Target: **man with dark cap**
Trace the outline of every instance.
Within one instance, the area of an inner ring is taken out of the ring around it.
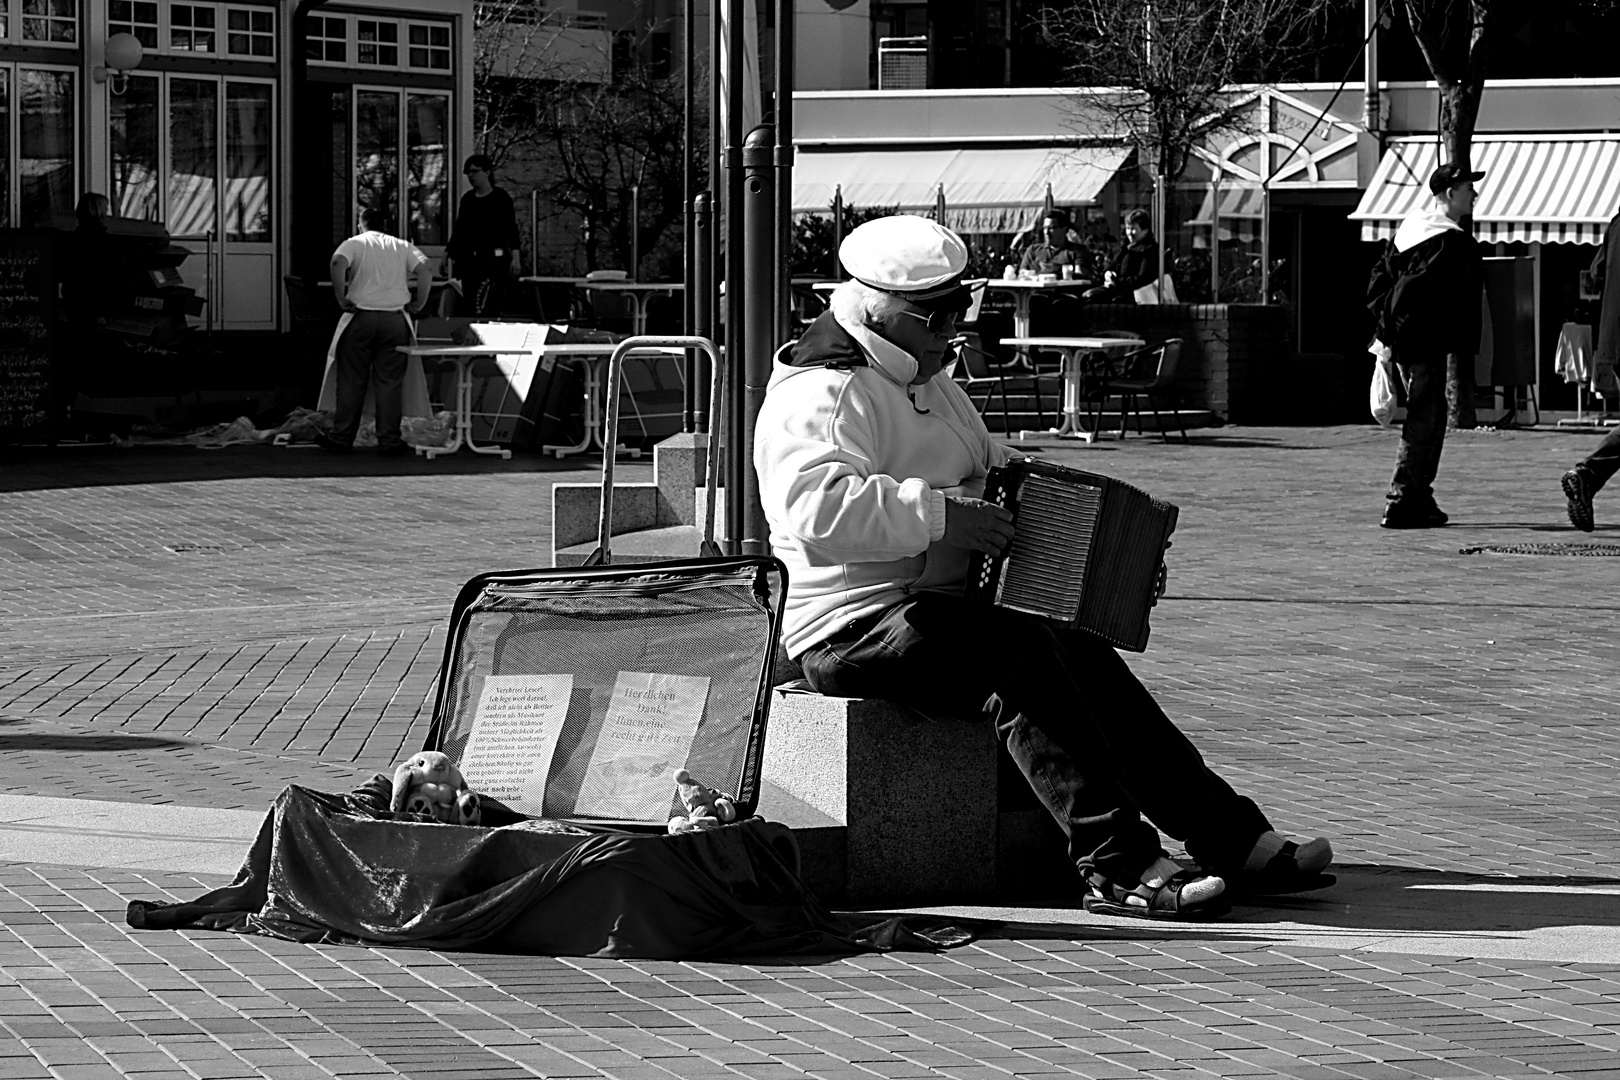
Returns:
[[[1387,348],[1406,386],[1406,413],[1396,465],[1381,524],[1388,529],[1419,529],[1444,526],[1449,518],[1434,501],[1433,486],[1445,436],[1447,405],[1445,387],[1448,354],[1456,354],[1470,364],[1480,342],[1483,268],[1476,241],[1459,223],[1472,212],[1476,196],[1474,183],[1485,176],[1450,163],[1439,166],[1428,181],[1432,200],[1403,219],[1374,278],[1376,284],[1369,298],[1376,323],[1375,347]]]
[[[968,252],[958,235],[926,218],[900,215],[865,222],[845,239],[838,254],[851,277],[832,293],[829,306],[774,371],[756,426],[754,460],[774,552],[790,570],[782,641],[818,693],[898,700],[936,717],[983,711],[1043,805],[1069,836],[1069,852],[1085,882],[1089,911],[1153,918],[1214,917],[1228,908],[1233,892],[1290,892],[1327,885],[1331,846],[1323,838],[1297,845],[1274,831],[1262,812],[1213,772],[1112,648],[1086,633],[1061,630],[1034,616],[965,604],[961,593],[973,552],[1000,552],[1014,535],[1011,514],[980,498],[988,470],[1007,461],[966,395],[943,370],[969,290],[961,283]],[[1144,814],[1185,845],[1201,869],[1191,871],[1170,860]]]
[[[479,153],[467,157],[463,170],[472,187],[460,201],[450,241],[446,250],[461,284],[463,302],[458,313],[477,315],[499,315],[511,281],[521,271],[520,242],[513,201],[504,190],[493,184],[493,162],[487,155]]]
[[[1620,368],[1620,212],[1608,224],[1603,244],[1593,259],[1589,273],[1599,284],[1601,296],[1594,352],[1596,361]],[[1620,427],[1609,433],[1591,455],[1563,474],[1561,482],[1569,518],[1573,527],[1590,533],[1595,527],[1593,505],[1594,496],[1620,468]],[[1608,265],[1616,266],[1617,278],[1608,278]]]

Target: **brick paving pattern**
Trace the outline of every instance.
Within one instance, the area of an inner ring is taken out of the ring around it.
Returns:
[[[128,898],[188,897],[225,879],[139,870],[0,863],[0,1077],[758,1077],[1619,1077],[1620,953],[1606,934],[1619,923],[1620,796],[1615,785],[1620,699],[1606,628],[1620,605],[1620,559],[1462,555],[1477,544],[1620,542],[1620,504],[1599,499],[1596,535],[1569,530],[1556,480],[1596,439],[1553,431],[1460,433],[1448,441],[1438,493],[1455,524],[1446,530],[1397,534],[1376,528],[1395,439],[1381,429],[1225,429],[1167,446],[1154,439],[1042,448],[1046,457],[1119,476],[1180,504],[1168,597],[1155,614],[1152,647],[1129,660],[1218,768],[1290,830],[1327,832],[1358,887],[1407,902],[1434,953],[1406,952],[1377,907],[1322,898],[1286,900],[1222,924],[1171,927],[1094,918],[1071,906],[1054,920],[1013,922],[949,953],[725,962],[627,962],[304,946],[225,934],[128,932],[121,919]],[[592,480],[589,471],[537,462],[383,462],[256,447],[215,451],[9,451],[0,460],[0,771],[6,793],[260,809],[288,782],[340,790],[421,745],[453,592],[473,572],[547,562],[551,481]],[[1551,932],[1591,943],[1591,963],[1504,957],[1477,942],[1498,933],[1502,953]],[[1347,928],[1374,935],[1355,948],[1310,945]],[[1256,920],[1289,920],[1307,932],[1284,940]],[[623,464],[621,480],[649,479],[646,465]]]

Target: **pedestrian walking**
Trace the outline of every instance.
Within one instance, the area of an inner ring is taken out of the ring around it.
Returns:
[[[1476,196],[1474,184],[1485,176],[1449,162],[1438,167],[1429,178],[1430,203],[1406,215],[1374,273],[1367,302],[1376,322],[1376,343],[1388,348],[1406,387],[1406,412],[1396,464],[1381,524],[1386,529],[1438,528],[1450,520],[1435,502],[1433,487],[1444,442],[1447,410],[1445,379],[1448,353],[1470,359],[1478,350],[1481,332],[1483,266],[1476,242],[1459,223],[1472,212]]]
[[[494,185],[492,159],[483,154],[473,154],[466,159],[463,172],[473,187],[461,199],[447,252],[461,284],[463,304],[460,313],[487,316],[499,315],[513,279],[521,270],[518,229],[513,201],[504,190]]]
[[[1593,453],[1562,476],[1561,482],[1567,503],[1567,512],[1572,525],[1579,530],[1590,532],[1594,529],[1593,499],[1596,494],[1620,468],[1620,427],[1610,431]],[[1592,262],[1590,273],[1601,294],[1599,315],[1595,331],[1595,362],[1620,366],[1620,284],[1611,285],[1606,276],[1607,265],[1620,265],[1620,211],[1608,223],[1604,241]]]
[[[400,434],[408,360],[398,347],[413,344],[413,319],[425,308],[431,287],[431,269],[423,253],[407,241],[387,233],[387,213],[378,207],[362,210],[362,232],[340,244],[331,258],[330,269],[335,300],[343,311],[332,345],[331,369],[336,381],[334,419],[329,435],[317,435],[317,443],[329,452],[350,453],[360,426],[369,387],[374,388],[378,453],[391,455],[411,452]]]

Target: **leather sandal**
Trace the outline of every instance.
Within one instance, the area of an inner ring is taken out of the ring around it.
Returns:
[[[1252,896],[1292,894],[1326,888],[1336,883],[1336,875],[1323,871],[1332,861],[1331,845],[1324,839],[1318,839],[1301,846],[1291,841],[1285,842],[1280,851],[1260,869],[1230,872],[1223,875],[1234,893]]]
[[[1230,910],[1230,899],[1225,894],[1225,884],[1221,878],[1198,871],[1182,870],[1157,888],[1140,883],[1129,888],[1111,882],[1101,875],[1091,874],[1087,881],[1089,892],[1083,902],[1084,909],[1091,913],[1164,920],[1193,920],[1217,918]]]

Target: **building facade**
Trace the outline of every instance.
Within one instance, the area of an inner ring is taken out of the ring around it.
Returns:
[[[87,191],[107,195],[113,215],[161,224],[190,255],[179,269],[186,282],[207,299],[200,322],[218,331],[276,331],[286,324],[285,274],[322,275],[333,244],[352,231],[358,206],[384,205],[404,234],[434,254],[443,252],[459,176],[454,164],[472,142],[472,0],[397,0],[391,3],[228,0],[10,0],[0,24],[0,109],[4,109],[0,223],[11,228],[70,222],[77,199]],[[140,44],[138,63],[122,70],[108,64],[108,39],[131,34]]]

